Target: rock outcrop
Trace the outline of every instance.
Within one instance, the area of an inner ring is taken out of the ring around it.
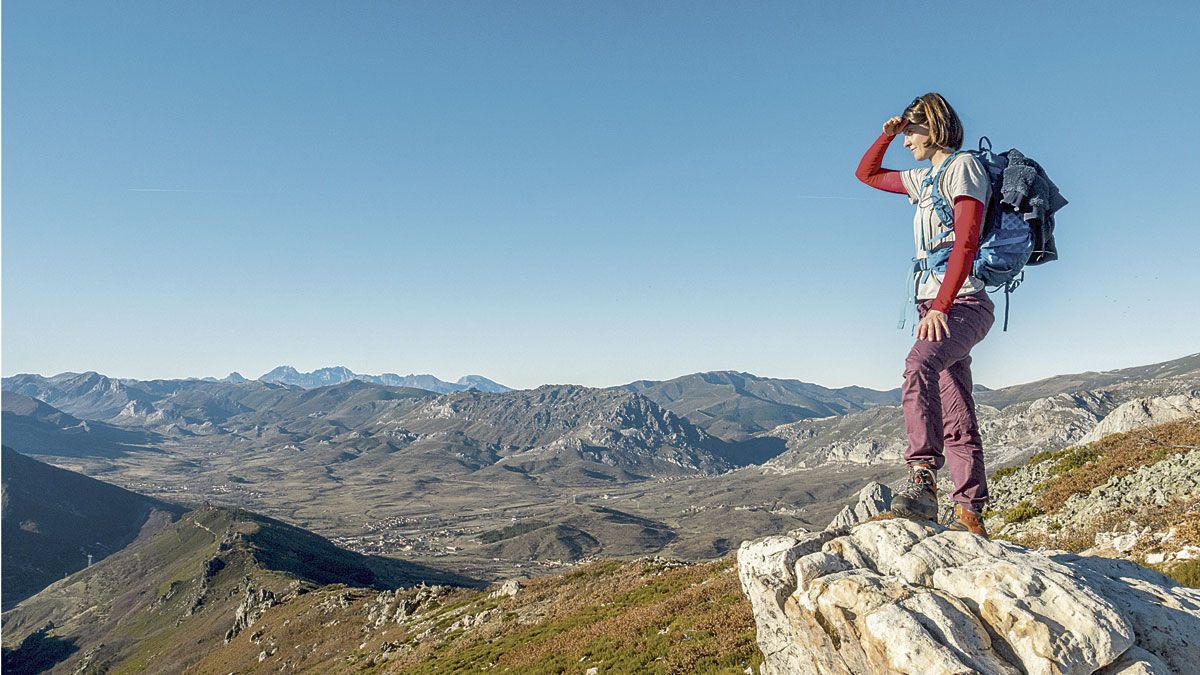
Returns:
[[[865,486],[859,493],[857,502],[853,506],[847,505],[830,523],[826,529],[833,530],[840,530],[847,529],[857,524],[864,522],[889,510],[893,494],[892,489],[883,484],[872,481]]]
[[[1087,434],[1080,440],[1080,444],[1090,443],[1109,435],[1196,416],[1200,416],[1200,397],[1178,394],[1173,396],[1136,398],[1119,406],[1106,416]]]
[[[520,581],[516,579],[505,580],[499,588],[489,593],[488,597],[492,598],[515,597],[522,587]]]
[[[280,603],[274,593],[266,588],[255,588],[248,586],[242,601],[236,609],[234,623],[225,635],[224,643],[227,644],[244,630],[250,627],[269,609]]]
[[[848,530],[771,537],[743,543],[738,552],[739,580],[753,607],[765,674],[832,673],[849,675],[909,673],[916,675],[983,673],[1079,674],[1187,673],[1200,663],[1200,590],[1178,586],[1167,577],[1127,561],[1040,552],[908,520],[892,519],[859,524]]]
[[[1196,574],[1178,565],[1200,558],[1200,417],[1191,417],[1105,436],[1096,441],[1039,457],[1024,465],[997,472],[989,479],[988,531],[1017,543],[1121,558],[1154,567],[1184,582]],[[1130,408],[1162,410],[1152,399],[1147,399]],[[1199,571],[1200,563],[1191,563]]]

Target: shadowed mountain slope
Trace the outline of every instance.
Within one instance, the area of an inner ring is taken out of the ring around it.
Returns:
[[[161,440],[161,436],[153,432],[124,428],[93,420],[80,420],[43,402],[25,395],[5,390],[2,395],[3,417],[3,444],[18,451],[32,454],[77,457],[116,457],[130,452],[147,451],[149,446]]]
[[[128,545],[143,531],[154,531],[182,514],[184,508],[134,493],[82,475],[47,465],[25,456],[6,446],[2,450],[3,477],[2,520],[3,553],[2,560],[3,603],[5,610],[42,589],[49,584],[87,566],[89,554],[97,562]]]

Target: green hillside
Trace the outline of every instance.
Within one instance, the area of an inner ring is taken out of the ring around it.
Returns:
[[[90,667],[114,673],[177,672],[220,646],[231,631],[261,610],[329,583],[344,582],[380,590],[425,582],[472,585],[473,580],[393,559],[365,556],[339,549],[323,538],[272,519],[227,509],[205,508],[190,512],[152,536],[141,538],[122,551],[53,585],[4,614],[5,670],[34,672],[53,666],[55,672],[74,672],[77,668]]]

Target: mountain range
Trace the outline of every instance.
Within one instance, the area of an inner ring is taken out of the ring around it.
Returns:
[[[593,559],[658,555],[698,561],[725,556],[748,538],[822,527],[866,481],[896,479],[903,434],[895,392],[827,388],[724,371],[602,389],[566,384],[503,392],[471,390],[443,393],[352,379],[314,388],[256,380],[119,380],[92,373],[4,378],[4,444],[35,459],[4,451],[5,607],[12,577],[29,597],[5,614],[5,671],[21,672],[22,664],[52,663],[65,672],[192,663],[201,650],[216,655],[203,667],[242,671],[246,662],[299,663],[276,650],[296,648],[300,634],[274,643],[249,627],[281,603],[310,631],[348,612],[376,612],[363,599],[402,605],[400,589],[423,580],[453,587],[540,576]],[[1068,375],[994,391],[977,391],[989,468],[1066,447],[1099,430],[1200,406],[1200,354],[1165,363],[1116,371]],[[384,629],[361,633],[378,654],[398,650],[423,663],[421,639],[397,647]],[[101,530],[85,519],[100,513],[114,533],[91,543],[66,536]],[[352,634],[331,631],[330,654],[347,654]],[[448,591],[403,591],[409,608]],[[433,613],[420,630],[439,632],[454,614]],[[303,663],[336,671],[319,653],[304,652]],[[482,616],[497,605],[479,598],[470,602]],[[236,655],[220,648],[225,636],[240,646]],[[57,581],[64,560],[79,570]],[[126,517],[104,516],[115,507]]]
[[[22,452],[157,498],[243,507],[308,528],[361,552],[393,553],[400,549],[427,563],[452,555],[464,571],[485,577],[509,574],[530,562],[545,568],[591,554],[634,555],[659,550],[686,557],[711,557],[729,549],[740,532],[763,532],[784,522],[799,526],[826,519],[866,480],[894,477],[905,438],[895,392],[829,388],[722,371],[602,389],[567,384],[496,393],[471,390],[439,394],[423,389],[385,386],[356,379],[312,389],[261,381],[117,380],[95,373],[5,377],[5,443]],[[1078,440],[1121,403],[1146,394],[1189,394],[1200,387],[1200,357],[1193,355],[1164,364],[1100,373],[1082,373],[978,394],[990,467]],[[629,536],[629,523],[643,523],[648,536]]]
[[[990,468],[1019,462],[1038,452],[1059,449],[1084,438],[1101,420],[1125,403],[1138,398],[1179,395],[1200,398],[1200,353],[1164,363],[1110,371],[1064,375],[975,395],[977,413]],[[763,471],[785,473],[834,465],[900,462],[906,443],[902,410],[897,406],[879,406],[872,409],[824,419],[804,420],[778,426],[762,436],[783,440],[787,449],[763,464]]]
[[[387,386],[417,388],[440,393],[446,393],[471,389],[496,393],[509,391],[511,389],[479,375],[465,375],[453,384],[427,374],[402,376],[391,373],[376,375],[358,374],[342,366],[322,368],[304,374],[289,366],[283,365],[278,367],[259,377],[259,381],[293,385],[305,388],[314,388],[344,383],[351,380],[358,380]],[[238,374],[233,372],[230,377]]]
[[[716,371],[688,375],[664,381],[639,380],[619,387],[643,395],[714,435],[731,440],[742,440],[780,425],[802,419],[834,416],[882,405],[899,404],[900,390],[880,391],[859,387],[831,389],[797,380],[761,377],[744,372]]]

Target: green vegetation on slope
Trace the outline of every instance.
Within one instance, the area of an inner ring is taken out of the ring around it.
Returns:
[[[82,665],[114,673],[180,671],[223,645],[227,633],[234,625],[239,609],[256,612],[338,580],[349,580],[360,585],[391,588],[427,580],[469,584],[472,580],[399,560],[365,556],[341,549],[315,534],[257,514],[218,508],[205,508],[190,512],[153,535],[140,538],[124,550],[53,585],[5,615],[5,644],[18,644],[32,634],[39,645],[51,639],[66,646],[50,656],[69,659],[57,666],[69,672]],[[56,664],[43,662],[49,650],[27,650],[23,646],[5,651],[6,663],[38,672]],[[37,639],[38,631],[52,621],[53,627]]]
[[[381,673],[475,672],[489,666],[499,672],[556,673],[598,665],[603,672],[741,673],[749,663],[757,666],[761,659],[755,643],[755,629],[749,606],[738,585],[733,555],[715,562],[667,568],[649,561],[593,563],[560,578],[547,577],[531,581],[518,597],[497,606],[515,617],[519,612],[505,605],[536,606],[538,614],[526,623],[517,623],[440,644],[422,659],[395,670],[386,667]]]
[[[1165,503],[1120,507],[1105,511],[1081,525],[1070,521],[1068,501],[1077,495],[1087,495],[1112,479],[1128,476],[1141,469],[1178,455],[1200,449],[1200,420],[1192,418],[1107,436],[1093,443],[1033,455],[1023,467],[1046,466],[1044,480],[1032,486],[1031,499],[1024,499],[1014,506],[997,513],[1006,524],[1022,524],[1041,516],[1047,516],[1043,524],[1015,535],[1001,535],[1025,546],[1063,549],[1078,552],[1095,547],[1098,533],[1123,532],[1130,522],[1135,522],[1141,530],[1170,535],[1168,540],[1155,544],[1138,544],[1129,554],[1130,558],[1154,568],[1186,585],[1200,585],[1200,565],[1194,559],[1156,563],[1152,555],[1191,546],[1200,546],[1200,498],[1172,499]],[[1012,467],[991,477],[993,481],[1005,480],[1017,474],[1022,467]],[[1152,541],[1156,538],[1139,536],[1138,541]]]
[[[523,674],[582,672],[596,665],[602,673],[740,673],[761,663],[750,605],[741,593],[733,554],[716,561],[687,564],[655,558],[630,561],[607,559],[585,564],[569,572],[527,580],[514,597],[469,589],[434,591],[407,589],[394,595],[328,586],[270,609],[250,630],[196,664],[193,670],[204,673],[293,672],[405,674],[494,672]],[[400,619],[391,618],[397,606],[412,612]]]
[[[534,520],[520,522],[500,529],[486,531],[478,535],[478,539],[481,543],[488,544],[517,536],[546,526],[550,524],[546,521]]]
[[[1052,513],[1062,507],[1071,496],[1089,492],[1112,478],[1131,474],[1141,467],[1156,463],[1170,456],[1200,447],[1200,427],[1193,419],[1176,422],[1119,434],[1114,434],[1088,445],[1069,448],[1058,453],[1052,458],[1055,464],[1051,471],[1051,478],[1039,486],[1038,505],[1044,513]]]

